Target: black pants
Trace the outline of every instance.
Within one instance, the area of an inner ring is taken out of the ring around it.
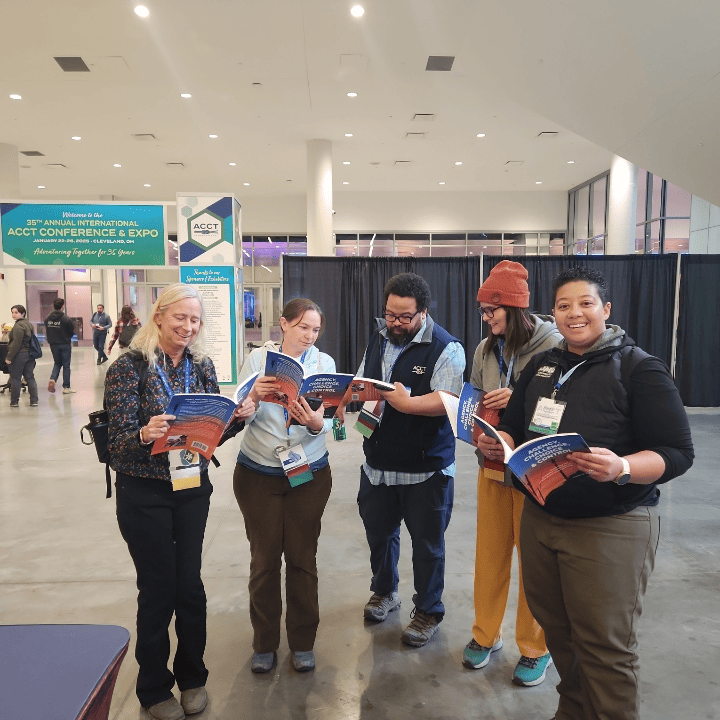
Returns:
[[[117,516],[121,533],[127,544],[137,572],[138,600],[137,631],[135,656],[139,665],[136,692],[142,706],[147,707],[172,698],[172,689],[177,681],[180,691],[205,686],[208,674],[203,659],[206,642],[207,603],[201,576],[202,547],[212,487],[206,472],[202,476],[202,487],[174,492],[170,483],[162,480],[133,477],[118,472],[116,484]],[[170,652],[169,626],[174,612],[175,616],[175,629],[178,642],[172,672],[167,668]]]

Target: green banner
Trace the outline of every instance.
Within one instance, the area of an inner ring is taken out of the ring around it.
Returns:
[[[1,203],[0,208],[0,231],[4,265],[130,266],[135,267],[165,265],[165,239],[164,209],[163,205],[11,203]]]

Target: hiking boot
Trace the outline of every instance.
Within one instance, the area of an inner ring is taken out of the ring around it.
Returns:
[[[55,392],[55,380],[51,379],[50,379],[48,383],[48,390],[51,394]]]
[[[435,617],[419,612],[415,608],[411,614],[412,620],[403,633],[401,639],[403,643],[415,647],[423,647],[439,629],[439,624]]]
[[[381,622],[385,620],[390,612],[397,610],[401,607],[401,603],[398,592],[395,591],[385,596],[373,594],[364,608],[364,617],[369,620],[376,622]]]
[[[293,651],[292,656],[292,661],[294,669],[298,672],[307,672],[315,669],[315,665],[314,652],[312,651]]]
[[[527,687],[536,686],[543,682],[546,676],[547,667],[553,662],[549,652],[537,658],[530,658],[526,656],[522,656],[516,666],[512,680],[514,684]]]
[[[204,710],[208,702],[208,695],[204,686],[187,690],[181,692],[181,696],[180,703],[186,715],[198,714]]]
[[[485,667],[488,663],[490,658],[490,654],[502,648],[503,642],[501,639],[491,647],[482,646],[473,639],[465,646],[462,664],[471,669],[477,669]]]

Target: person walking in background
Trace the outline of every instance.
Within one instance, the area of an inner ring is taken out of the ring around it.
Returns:
[[[477,532],[474,589],[475,620],[470,641],[464,649],[463,665],[476,670],[488,664],[491,654],[503,646],[501,627],[506,608],[510,582],[513,548],[517,548],[519,584],[515,639],[521,656],[513,675],[513,683],[523,686],[536,686],[544,680],[548,664],[552,662],[541,628],[530,612],[525,596],[519,545],[520,523],[524,501],[524,495],[512,487],[510,473],[504,465],[490,466],[479,453]],[[528,272],[520,263],[504,260],[493,268],[477,293],[478,311],[488,327],[488,336],[477,347],[474,357],[470,383],[483,391],[484,419],[494,425],[499,423],[521,371],[535,354],[555,347],[562,339],[552,317],[529,314]]]
[[[430,290],[425,280],[412,272],[391,277],[384,290],[383,324],[371,337],[357,375],[395,384],[395,390],[382,393],[384,401],[380,422],[362,444],[366,460],[361,469],[358,503],[370,551],[372,596],[364,608],[364,618],[376,622],[385,621],[389,612],[400,608],[398,564],[400,548],[400,525],[403,519],[411,537],[413,550],[414,593],[411,620],[402,635],[402,642],[420,648],[436,633],[445,611],[442,599],[444,586],[445,552],[444,536],[452,513],[455,469],[455,438],[438,390],[460,394],[466,358],[461,343],[429,317]]]
[[[99,365],[107,361],[108,358],[105,352],[105,344],[108,330],[112,326],[112,322],[110,318],[104,311],[104,305],[98,304],[96,313],[94,313],[91,319],[91,325],[93,329],[93,345],[98,354],[97,363]]]
[[[63,298],[56,298],[53,302],[54,309],[45,319],[46,338],[49,343],[54,362],[48,386],[48,391],[54,394],[56,384],[62,367],[63,379],[63,394],[68,394],[76,392],[71,387],[71,371],[70,367],[72,348],[72,338],[75,333],[75,327],[73,322],[63,310],[65,302]]]
[[[22,377],[24,377],[27,383],[31,407],[38,406],[38,393],[36,381],[34,377],[35,359],[30,357],[30,341],[33,331],[32,325],[26,318],[26,308],[21,305],[14,305],[10,310],[15,323],[8,336],[9,343],[6,358],[6,362],[9,367],[11,382],[11,408],[18,408],[21,389]]]
[[[131,306],[126,305],[122,307],[120,316],[116,323],[113,336],[108,347],[108,353],[112,351],[113,346],[117,342],[122,351],[126,349],[130,344],[136,332],[142,325],[140,321],[135,315]]]

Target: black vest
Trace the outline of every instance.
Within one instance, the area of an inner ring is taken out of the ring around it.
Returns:
[[[455,439],[447,416],[430,417],[401,413],[385,402],[382,420],[371,436],[364,440],[363,447],[367,462],[373,469],[412,473],[421,473],[441,470],[455,461]],[[412,397],[432,393],[430,383],[435,364],[449,343],[459,341],[438,325],[428,316],[422,342],[412,342],[405,346],[395,363],[389,382],[399,382],[410,388]],[[364,376],[383,380],[381,363],[384,338],[375,330],[367,348],[364,369]]]

